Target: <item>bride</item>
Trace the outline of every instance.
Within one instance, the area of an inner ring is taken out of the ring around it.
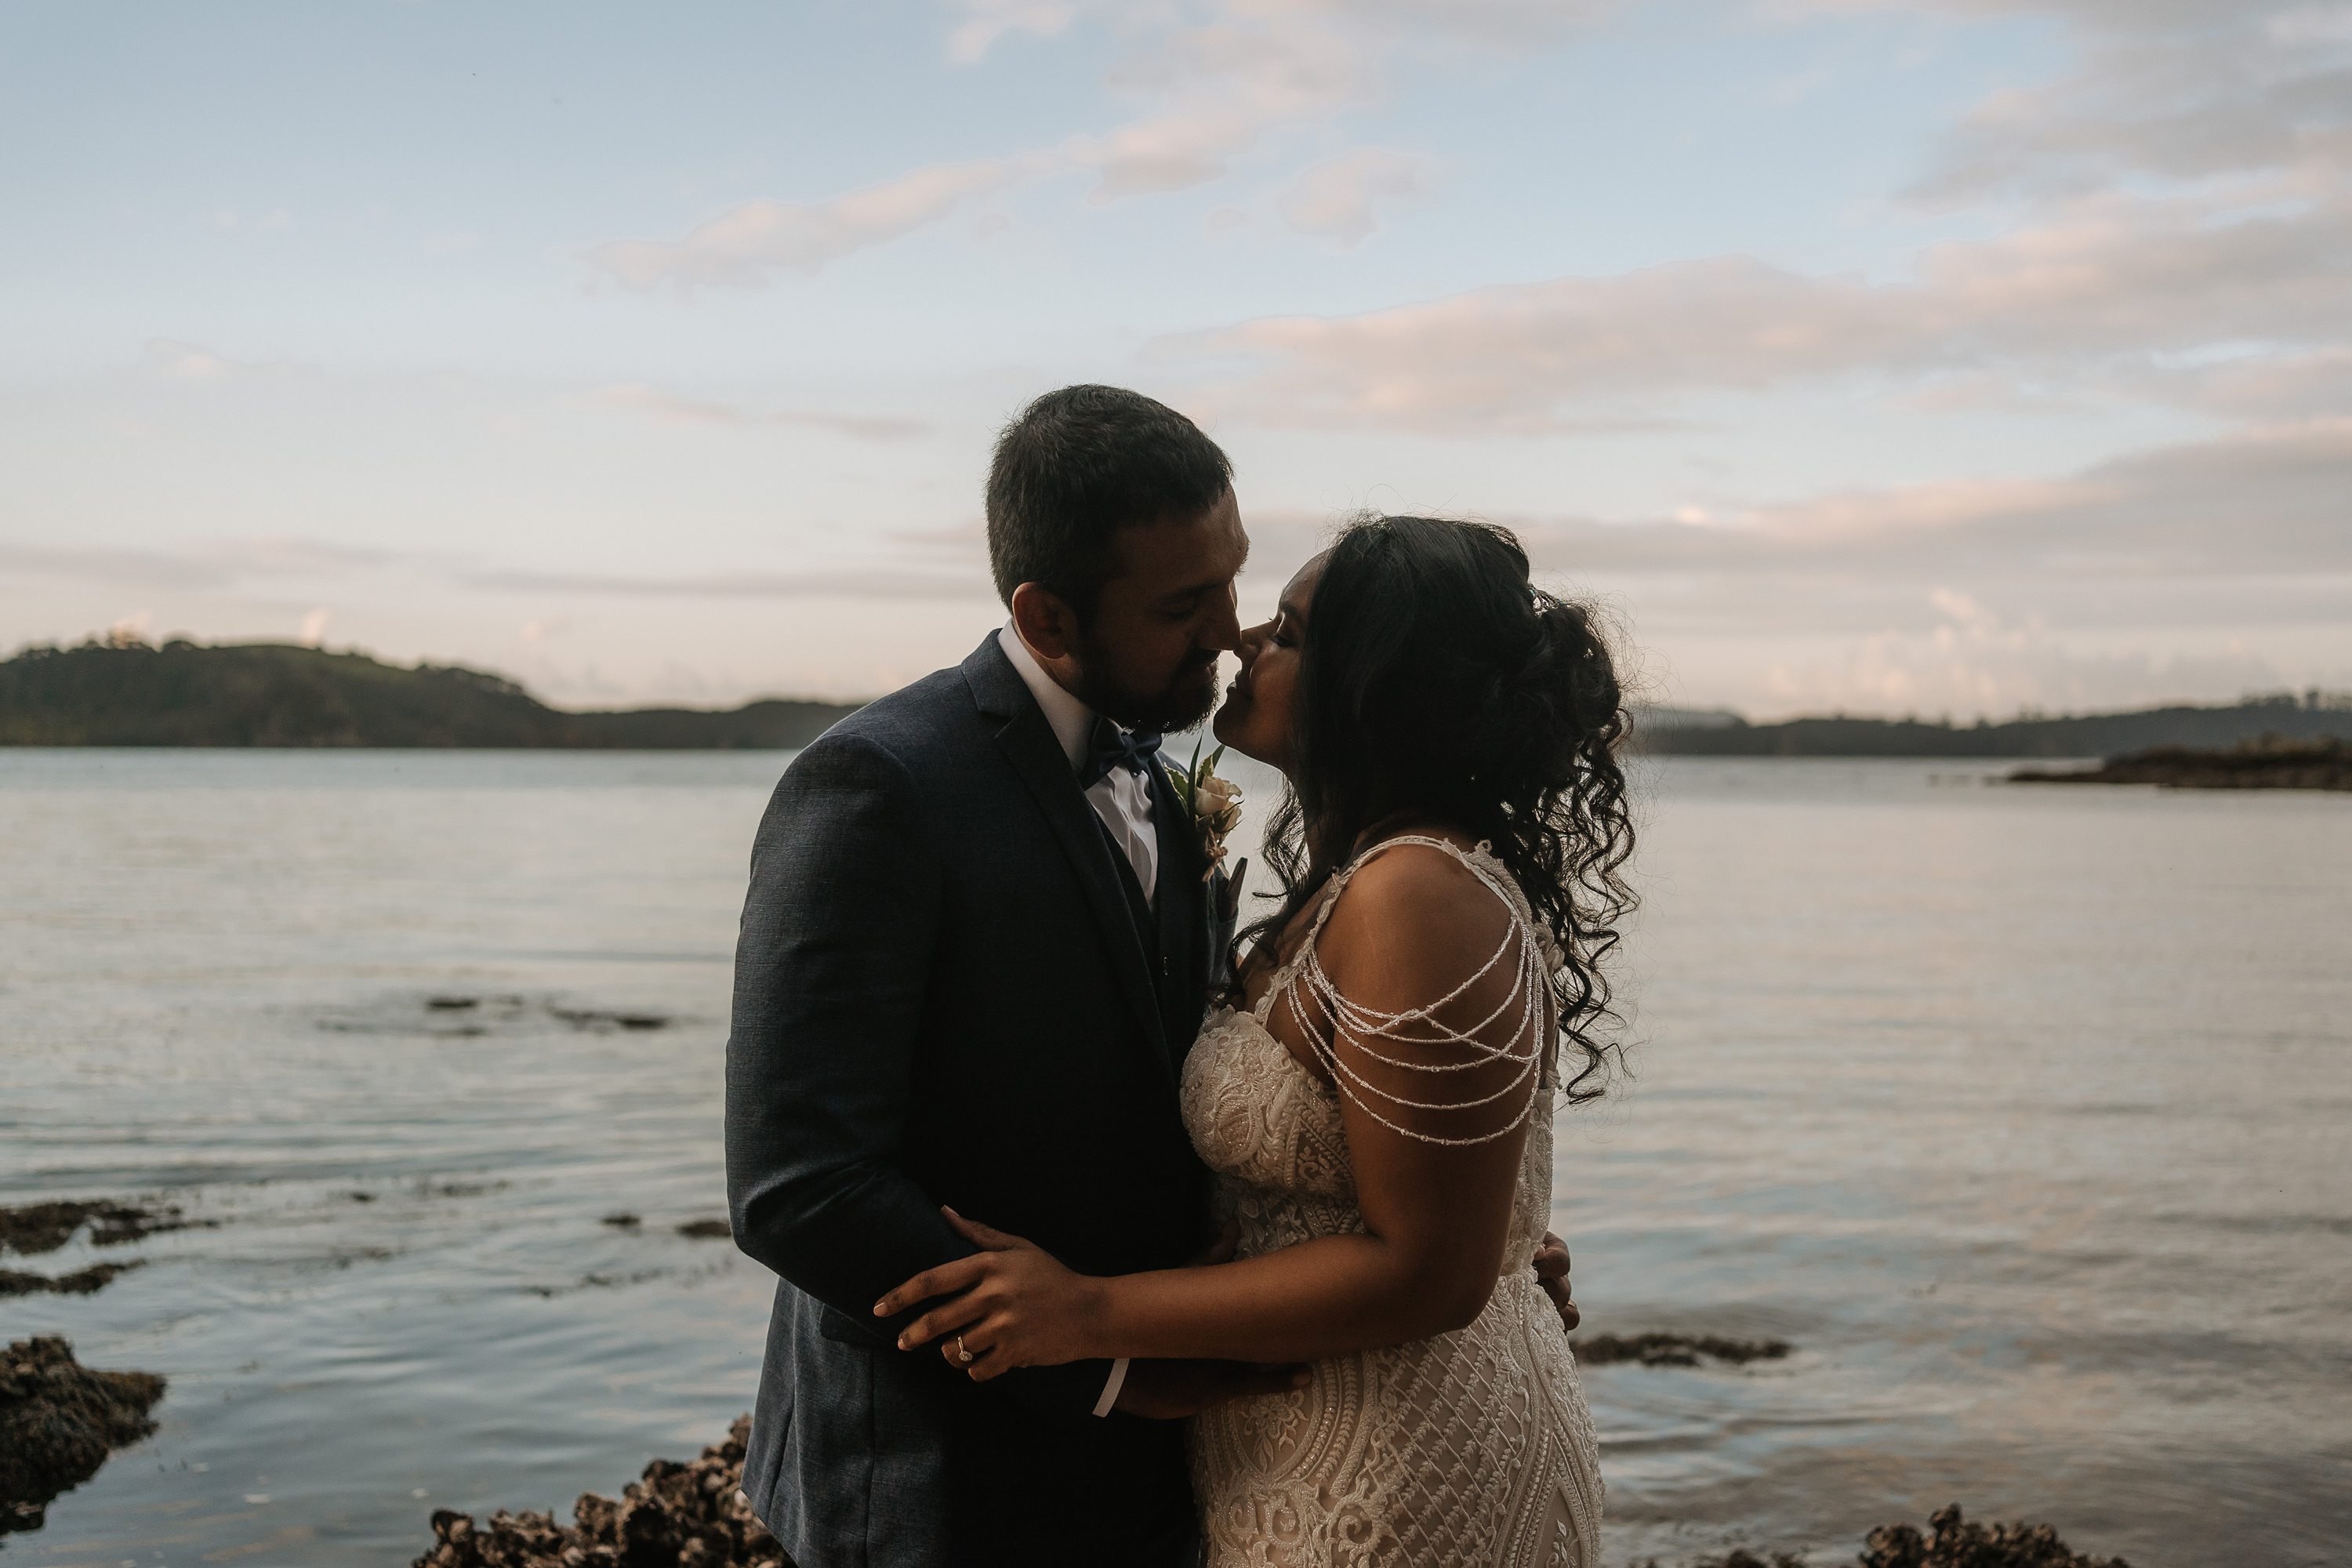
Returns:
[[[1281,908],[1248,931],[1234,992],[1207,1020],[1182,1068],[1182,1115],[1239,1233],[1233,1260],[1112,1278],[1076,1274],[1028,1242],[950,1215],[982,1252],[915,1276],[881,1300],[877,1314],[931,1302],[903,1333],[983,1381],[1016,1367],[1104,1357],[1204,1357],[1302,1365],[1292,1392],[1232,1401],[1196,1417],[1191,1449],[1211,1568],[1432,1563],[1596,1568],[1601,1498],[1595,1439],[1569,1345],[1526,1263],[1544,1232],[1551,1202],[1553,1106],[1598,1095],[1609,994],[1598,967],[1632,899],[1619,873],[1632,843],[1617,749],[1626,723],[1609,653],[1583,611],[1530,585],[1525,552],[1502,529],[1399,516],[1359,522],[1289,583],[1274,620],[1244,633],[1240,671],[1213,722],[1220,742],[1280,769],[1293,786],[1268,834],[1267,856],[1286,884]]]

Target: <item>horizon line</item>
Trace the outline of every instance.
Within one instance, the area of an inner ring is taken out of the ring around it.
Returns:
[[[2352,709],[2352,691],[2335,691],[2315,686],[2300,690],[2289,688],[2243,692],[2232,702],[2166,700],[2138,708],[2055,711],[2027,705],[2004,719],[1981,713],[1971,721],[1956,721],[1948,710],[1930,719],[1913,710],[1901,714],[1853,712],[1843,709],[1759,721],[1728,705],[1629,701],[1625,706],[1637,716],[1653,715],[1652,729],[1773,728],[1801,723],[1858,722],[1949,730],[2001,728],[2011,725],[2127,716],[2186,710],[2217,711],[2283,706],[2312,710]],[[70,645],[54,641],[24,642],[0,661],[2,666],[33,655],[56,655],[89,649],[161,652],[176,649],[286,648],[332,657],[354,657],[387,668],[415,671],[430,669],[455,670],[499,680],[552,711],[570,714],[671,712],[725,714],[772,701],[854,710],[888,693],[850,699],[772,694],[757,695],[724,707],[703,707],[683,702],[654,702],[630,708],[570,708],[548,701],[521,681],[493,668],[421,658],[407,665],[352,644],[335,649],[323,643],[264,638],[205,643],[177,633],[154,641],[118,626]],[[1703,722],[1656,723],[1655,716],[1682,715]]]

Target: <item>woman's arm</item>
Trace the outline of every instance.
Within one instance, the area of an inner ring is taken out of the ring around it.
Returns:
[[[1102,1278],[1076,1275],[1030,1244],[956,1218],[982,1253],[918,1275],[877,1303],[880,1316],[941,1296],[900,1335],[907,1349],[940,1340],[943,1353],[981,1380],[1016,1367],[1098,1357],[1213,1357],[1257,1362],[1292,1362],[1415,1340],[1465,1325],[1485,1307],[1499,1275],[1539,1055],[1552,1038],[1549,993],[1538,973],[1534,996],[1508,909],[1461,865],[1438,850],[1405,846],[1387,852],[1355,874],[1317,943],[1329,982],[1352,1008],[1392,1014],[1452,997],[1435,1021],[1477,1043],[1410,1044],[1333,1019],[1303,984],[1276,1000],[1269,1021],[1279,1039],[1322,1078],[1337,1079],[1364,1233],[1325,1237],[1233,1264]]]

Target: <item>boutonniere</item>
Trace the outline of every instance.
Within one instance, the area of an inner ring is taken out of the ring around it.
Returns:
[[[1225,749],[1222,745],[1203,757],[1197,743],[1192,763],[1186,768],[1171,770],[1171,783],[1192,818],[1208,868],[1202,880],[1209,880],[1224,863],[1227,836],[1240,824],[1243,795],[1237,784],[1215,772]]]

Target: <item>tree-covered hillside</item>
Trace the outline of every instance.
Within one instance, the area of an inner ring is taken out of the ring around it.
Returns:
[[[362,654],[272,643],[205,647],[175,640],[160,648],[122,639],[68,648],[32,647],[0,664],[0,745],[85,745],[677,749],[782,749],[805,745],[855,706],[771,699],[727,711],[674,709],[572,712],[551,708],[503,677],[457,667],[387,665]],[[1841,716],[1753,725],[1729,712],[1644,710],[1635,727],[1635,746],[1657,753],[1735,756],[2112,757],[2160,746],[2225,748],[2268,735],[2294,740],[2352,736],[2352,699],[2312,693],[2253,700],[2228,707],[2178,706],[2136,712],[2021,719],[1968,725]]]
[[[545,706],[509,679],[464,668],[390,666],[361,654],[274,644],[204,647],[178,640],[157,647],[120,640],[69,648],[35,647],[0,664],[0,745],[760,749],[803,746],[854,708],[820,702],[765,700],[727,712],[671,709],[570,713]]]

